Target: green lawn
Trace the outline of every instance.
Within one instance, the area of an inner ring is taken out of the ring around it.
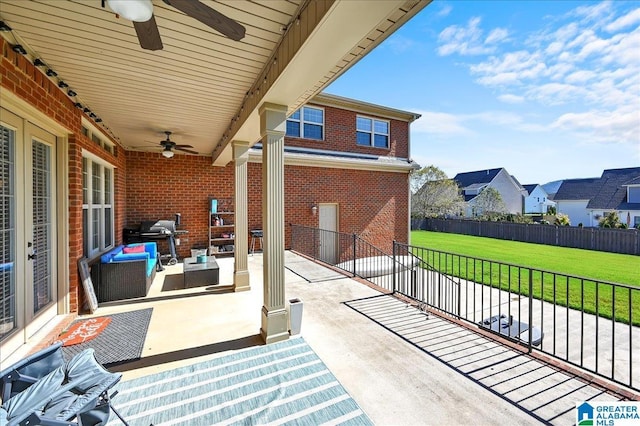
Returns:
[[[611,318],[614,299],[616,307],[615,318],[620,321],[629,322],[630,296],[634,302],[631,307],[632,323],[640,325],[640,290],[631,291],[627,288],[615,287],[605,284],[596,284],[595,281],[601,281],[626,284],[640,288],[640,256],[635,256],[533,244],[454,234],[423,231],[412,231],[411,237],[413,246],[519,266],[524,268],[506,266],[479,260],[415,252],[419,256],[424,257],[430,266],[442,272],[525,295],[529,293],[528,282],[529,268],[534,269],[532,276],[534,297],[584,310],[596,314],[596,297],[598,301],[597,312],[601,316]],[[567,277],[534,271],[541,270],[567,275]],[[589,279],[585,280],[569,277],[583,277]]]
[[[518,242],[512,241],[445,233],[424,231],[411,231],[411,244],[417,246],[458,254],[497,261],[576,276],[586,277],[604,281],[628,284],[640,287],[640,256],[619,254]]]

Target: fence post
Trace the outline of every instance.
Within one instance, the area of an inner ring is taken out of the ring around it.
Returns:
[[[356,270],[357,252],[357,246],[356,248],[357,241],[357,237],[355,233],[353,235],[353,275],[355,278],[356,274]]]
[[[396,293],[396,249],[397,245],[396,244],[396,240],[393,240],[393,245],[392,254],[393,260],[392,258],[393,266],[392,285],[393,289],[393,293]]]
[[[528,353],[532,353],[532,340],[533,318],[533,270],[529,267],[529,298],[528,296],[529,304],[529,310],[528,319],[529,323],[528,332]]]

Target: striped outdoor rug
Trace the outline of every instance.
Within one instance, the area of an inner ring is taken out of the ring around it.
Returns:
[[[116,388],[119,392],[112,402],[130,425],[221,425],[232,424],[255,425],[274,424],[335,425],[339,424],[372,425],[371,421],[350,396],[301,336],[274,344],[251,348],[205,362],[121,383]],[[109,425],[121,424],[112,413]]]

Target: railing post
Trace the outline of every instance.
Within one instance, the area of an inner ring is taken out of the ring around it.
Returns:
[[[357,259],[357,246],[356,248],[357,240],[357,236],[354,232],[353,237],[353,275],[355,278],[356,274],[357,270],[356,271]]]
[[[528,332],[528,353],[532,353],[532,340],[533,318],[533,269],[529,268],[529,310],[528,318],[529,323]]]
[[[397,248],[396,240],[393,240],[392,257],[393,266],[392,271],[393,269],[392,281],[393,293],[397,292],[396,291],[396,279],[397,281],[396,274],[396,246]]]

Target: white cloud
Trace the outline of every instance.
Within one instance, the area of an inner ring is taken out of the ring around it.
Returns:
[[[606,26],[605,25],[605,29],[610,32],[616,32],[623,29],[636,24],[640,22],[640,8],[631,11],[627,14],[620,17]]]
[[[485,43],[488,44],[496,43],[504,41],[508,38],[509,34],[508,30],[501,28],[496,28],[491,31],[485,40]]]
[[[463,126],[461,117],[451,114],[439,112],[425,111],[417,111],[421,116],[419,119],[412,123],[411,127],[412,131],[424,133],[433,134],[444,136],[456,136],[467,135],[471,133],[470,130]]]
[[[446,17],[449,15],[453,8],[452,6],[448,4],[444,4],[440,2],[438,4],[442,5],[441,6],[439,10],[437,11],[436,16],[441,17]]]
[[[631,144],[637,148],[640,143],[640,119],[637,110],[629,109],[620,109],[611,111],[599,110],[595,110],[579,113],[567,113],[562,115],[552,123],[552,127],[573,132],[591,142],[606,143],[614,143]]]
[[[510,94],[503,94],[498,96],[498,100],[505,103],[512,104],[519,104],[524,102],[525,98],[522,96]]]
[[[446,28],[439,34],[438,39],[440,45],[437,50],[440,56],[446,56],[454,54],[464,55],[462,56],[488,54],[496,51],[496,45],[508,39],[508,33],[507,29],[497,28],[491,31],[487,37],[483,40],[484,31],[480,27],[481,17],[473,17],[468,22],[466,26],[453,25]]]
[[[612,13],[612,6],[611,1],[604,1],[596,4],[590,4],[587,6],[580,6],[573,10],[573,15],[580,17],[582,17],[584,22],[588,23],[596,21],[609,21]]]
[[[566,76],[565,81],[572,84],[579,84],[584,83],[597,77],[596,73],[590,70],[578,70]]]

